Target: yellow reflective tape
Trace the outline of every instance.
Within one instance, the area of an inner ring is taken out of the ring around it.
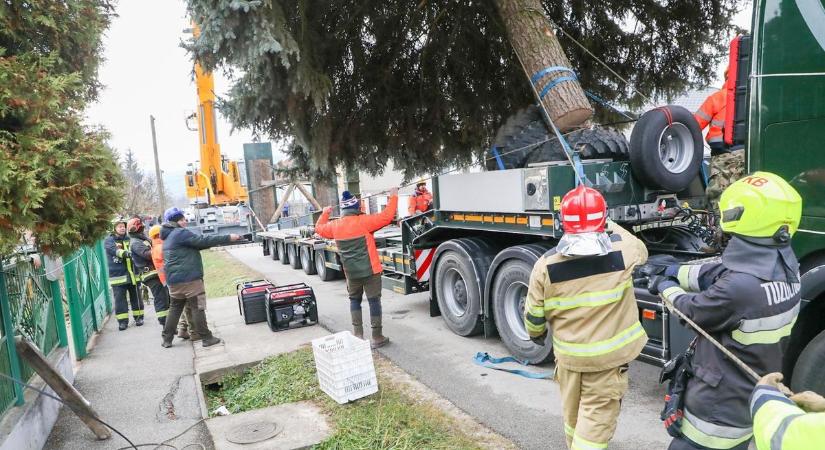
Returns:
[[[144,310],[133,310],[132,313],[135,316],[140,316],[144,315]]]
[[[159,318],[166,317],[168,314],[168,310],[164,310],[156,313],[156,317]]]
[[[694,443],[706,447],[716,449],[730,449],[750,439],[752,435],[751,429],[745,429],[718,425],[703,421],[685,410],[685,416],[682,421],[681,430],[683,435],[689,439]],[[705,429],[707,431],[702,431],[700,427]]]
[[[121,320],[128,319],[129,317],[129,313],[127,312],[128,313],[116,314],[116,318],[117,320]]]
[[[685,290],[678,286],[673,286],[668,288],[661,292],[661,295],[673,302],[675,297],[683,294],[687,294]]]
[[[606,449],[609,445],[606,443],[599,443],[587,440],[579,436],[574,434],[572,443],[571,450],[597,450]]]
[[[127,280],[125,274],[124,276],[114,277],[110,277],[109,281],[111,286],[112,285],[117,285],[125,283]]]
[[[679,267],[677,275],[677,279],[681,287],[685,289],[690,289],[689,280],[689,276],[690,266],[686,265],[683,265]]]
[[[619,286],[612,289],[600,291],[589,292],[570,297],[554,297],[544,300],[544,310],[550,310],[554,309],[565,310],[581,307],[591,307],[600,306],[616,302],[622,299],[626,290],[632,287],[632,280],[628,280]]]
[[[539,325],[532,324],[530,321],[526,320],[525,319],[524,323],[526,330],[527,328],[528,333],[534,333],[538,335],[542,334],[546,329],[546,323],[543,323]]]
[[[732,331],[731,336],[734,340],[744,345],[765,344],[772,344],[777,343],[784,337],[790,336],[793,327],[797,319],[795,317],[791,322],[786,325],[774,330],[770,330],[751,332],[744,332],[738,329]]]
[[[636,321],[634,324],[610,338],[605,340],[588,343],[577,343],[565,342],[553,336],[554,351],[561,354],[572,356],[590,357],[599,356],[613,352],[646,335],[642,327],[640,322]]]
[[[566,423],[564,423],[564,428],[565,432],[567,435],[572,437],[573,436],[575,431],[573,427],[570,426]]]
[[[546,317],[545,315],[544,306],[527,303],[527,310],[529,314],[535,317],[542,317],[542,318]]]

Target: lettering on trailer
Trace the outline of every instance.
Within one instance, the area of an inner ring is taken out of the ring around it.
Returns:
[[[801,290],[801,283],[773,282],[768,282],[766,283],[762,283],[761,286],[765,292],[768,300],[768,305],[776,305],[792,298]]]
[[[414,250],[417,282],[421,283],[429,281],[430,277],[430,267],[435,253],[435,249],[431,248],[432,249]]]

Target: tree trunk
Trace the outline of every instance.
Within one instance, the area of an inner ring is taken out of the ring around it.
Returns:
[[[338,212],[339,210],[338,206],[339,202],[337,184],[334,180],[324,180],[314,179],[312,183],[315,198],[322,207],[332,206],[334,212]]]
[[[531,78],[545,68],[554,67],[572,68],[570,63],[561,46],[545,15],[539,0],[494,0],[500,15],[504,23],[511,45],[523,64],[527,72],[526,76]],[[593,114],[592,108],[583,90],[576,80],[560,81],[549,89],[541,100],[551,119],[562,132],[573,128],[587,121]],[[568,71],[550,71],[540,76],[535,83],[535,89],[539,95],[557,79],[574,75]]]

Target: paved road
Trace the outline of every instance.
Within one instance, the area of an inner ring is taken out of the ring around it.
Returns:
[[[546,380],[533,380],[476,366],[471,360],[477,351],[485,351],[495,356],[507,355],[506,349],[498,340],[479,337],[466,338],[455,335],[445,326],[441,318],[429,318],[428,293],[403,296],[384,290],[385,332],[393,341],[380,351],[413,376],[492,429],[511,439],[524,449],[566,449],[562,423],[560,398],[556,384]],[[669,439],[658,419],[663,391],[657,383],[659,369],[635,361],[630,368],[630,389],[624,401],[616,435],[610,449],[620,450],[665,449]],[[334,332],[351,328],[344,280],[326,282],[263,256],[260,247],[228,249],[230,254],[279,284],[304,281],[313,286],[319,301],[320,322]],[[550,370],[551,367],[540,367],[533,370]]]

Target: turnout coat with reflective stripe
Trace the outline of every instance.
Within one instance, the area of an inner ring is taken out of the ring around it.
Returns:
[[[540,258],[532,271],[525,310],[525,325],[532,338],[546,333],[546,322],[552,327],[554,352],[559,365],[569,370],[581,372],[595,372],[617,367],[637,358],[648,339],[641,325],[632,283],[633,267],[647,260],[647,250],[641,241],[618,225],[612,224],[612,251],[605,256],[566,257],[551,250]]]
[[[800,307],[800,287],[797,262],[790,247],[779,249],[760,246],[733,236],[723,255],[721,263],[681,266],[678,271],[680,286],[669,287],[662,294],[672,300],[675,306],[760,375],[781,371],[783,354]],[[751,420],[747,403],[755,381],[706,339],[699,335],[693,362],[694,377],[690,379],[685,396],[686,400],[685,417],[682,428],[685,437],[697,444],[710,448],[744,448],[751,436]]]
[[[806,413],[777,389],[772,386],[764,385],[758,385],[754,391],[750,403],[751,412],[753,419],[753,430],[758,450],[805,450],[825,447],[825,413]]]
[[[149,238],[144,233],[130,233],[130,246],[136,277],[142,280],[147,280],[153,277],[157,276],[157,274],[152,257],[152,244]]]
[[[395,217],[398,203],[398,195],[390,197],[387,206],[378,214],[363,214],[358,211],[350,213],[345,210],[345,215],[336,221],[329,221],[330,213],[326,209],[319,218],[315,226],[315,232],[322,237],[335,240],[340,253],[343,268],[347,278],[358,279],[382,273],[383,269],[377,251],[373,233],[390,224]]]
[[[127,235],[119,236],[115,234],[111,234],[104,240],[104,246],[107,258],[107,263],[109,274],[110,285],[114,286],[126,284],[137,284],[137,278],[135,275],[131,258],[125,257],[125,253],[130,251],[130,240]]]

